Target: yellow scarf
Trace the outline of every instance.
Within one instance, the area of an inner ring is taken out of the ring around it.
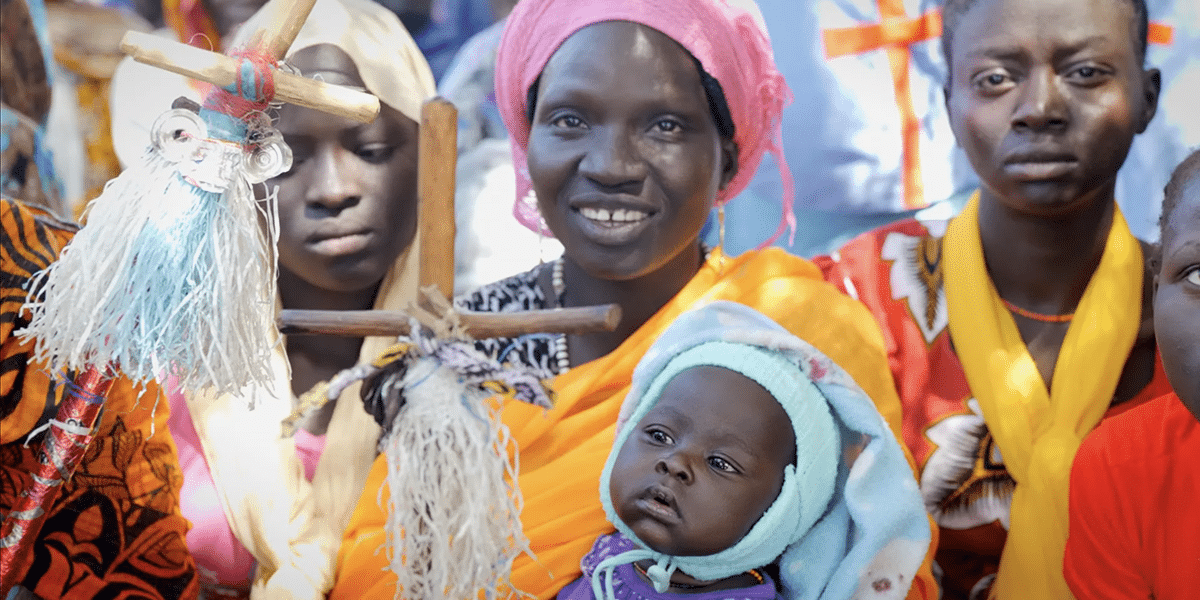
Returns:
[[[1018,484],[1012,500],[1010,527],[992,597],[1002,599],[1059,600],[1072,597],[1061,572],[1066,541],[1069,474],[1073,459],[1083,437],[1097,425],[1108,407],[1139,328],[1144,264],[1140,247],[1115,205],[1112,225],[1100,264],[1086,287],[1058,356],[1049,394],[1010,314],[988,276],[978,226],[979,195],[978,191],[961,214],[950,222],[943,244],[950,333],[971,389],[979,403],[987,425],[1002,452],[1007,469]]]

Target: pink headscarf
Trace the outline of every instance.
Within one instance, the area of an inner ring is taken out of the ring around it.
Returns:
[[[537,209],[527,165],[527,149],[530,127],[527,117],[527,92],[555,51],[570,35],[589,25],[606,21],[627,21],[641,24],[662,32],[688,50],[720,84],[728,104],[735,128],[734,140],[738,148],[738,169],[736,175],[715,200],[721,206],[742,191],[753,177],[765,151],[775,154],[784,185],[783,218],[774,236],[763,245],[769,245],[788,227],[794,236],[793,183],[782,153],[780,123],[783,106],[791,101],[791,92],[774,64],[773,52],[759,12],[751,0],[521,0],[510,14],[498,50],[495,82],[497,102],[510,135],[517,183],[514,213],[520,222],[531,229],[547,234]]]

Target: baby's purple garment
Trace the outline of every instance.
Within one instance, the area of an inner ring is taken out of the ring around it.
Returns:
[[[613,592],[618,600],[654,600],[658,599],[693,600],[773,600],[776,596],[775,584],[772,578],[762,570],[757,571],[764,577],[763,583],[747,588],[695,593],[657,592],[651,584],[642,579],[631,564],[624,564],[617,567],[613,575]],[[594,600],[591,577],[597,566],[605,559],[635,548],[634,544],[618,532],[599,537],[588,554],[581,561],[583,575],[562,589],[557,596],[558,600]]]

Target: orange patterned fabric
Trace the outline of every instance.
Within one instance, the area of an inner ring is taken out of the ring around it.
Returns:
[[[168,408],[153,385],[140,398],[127,379],[116,380],[101,415],[99,428],[79,467],[48,512],[31,552],[19,558],[16,567],[23,585],[42,598],[84,599],[133,597],[158,599],[195,598],[198,592],[194,565],[183,541],[188,524],[179,513],[178,491],[182,482],[175,448],[167,427]],[[6,198],[0,200],[0,352],[0,512],[7,512],[28,485],[45,435],[36,429],[50,421],[63,397],[63,387],[54,385],[43,368],[31,359],[32,345],[13,335],[27,322],[24,285],[31,275],[51,263],[74,234],[74,228],[17,201]],[[35,433],[26,447],[28,434]]]
[[[523,525],[537,559],[520,556],[513,568],[513,585],[540,598],[550,598],[581,574],[580,562],[598,536],[614,530],[605,518],[598,491],[601,470],[612,446],[617,413],[631,382],[632,371],[649,346],[678,315],[700,303],[715,300],[734,300],[759,310],[810,343],[844,367],[875,402],[899,438],[899,406],[878,328],[863,307],[820,280],[820,272],[809,262],[774,248],[727,259],[715,250],[700,271],[678,295],[612,353],[569,370],[554,381],[555,408],[549,411],[526,404],[509,402],[502,415],[520,449],[520,485],[524,498]],[[377,459],[344,539],[339,558],[338,580],[330,596],[331,600],[393,599],[396,578],[386,573],[388,558],[381,550],[386,519],[385,459]],[[936,588],[927,564],[920,571],[908,598],[936,598]]]

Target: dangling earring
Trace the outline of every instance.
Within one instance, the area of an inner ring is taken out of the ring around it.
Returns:
[[[718,238],[719,259],[718,263],[719,267],[719,272],[723,272],[723,268],[725,260],[724,242],[725,240],[725,217],[724,204],[718,204]]]
[[[545,236],[543,228],[539,227],[537,232],[538,238],[538,262],[539,268],[545,263],[544,254],[545,250],[544,247]]]

